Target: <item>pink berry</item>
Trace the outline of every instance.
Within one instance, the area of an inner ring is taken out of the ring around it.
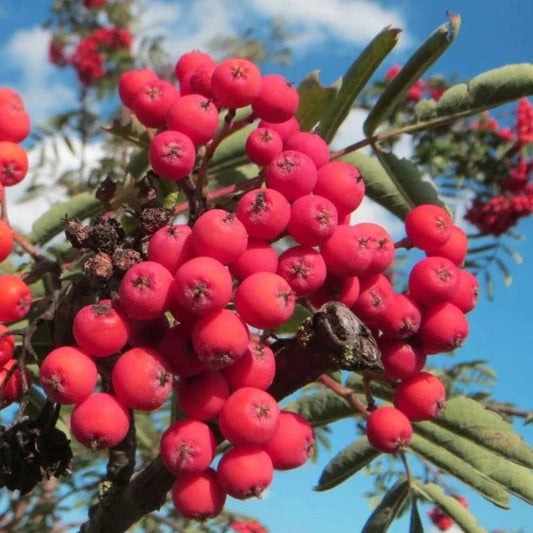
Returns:
[[[165,126],[165,119],[167,112],[170,107],[180,96],[178,90],[170,83],[164,80],[159,79],[151,81],[147,81],[137,92],[133,103],[133,111],[140,123],[149,128],[161,128]]]
[[[328,163],[329,159],[329,148],[324,139],[317,134],[310,132],[305,132],[301,131],[289,137],[284,143],[284,150],[292,150],[304,153],[312,159],[318,169]]]
[[[219,63],[214,70],[211,79],[211,87],[217,103],[217,105],[228,108],[240,108],[251,104],[260,94],[262,81],[260,71],[254,63],[244,58],[230,58]]]
[[[306,246],[318,246],[327,240],[332,234],[338,224],[338,217],[336,208],[332,202],[326,198],[313,194],[298,197],[291,205],[291,216],[287,228],[292,238],[300,244]]]
[[[251,105],[255,116],[263,120],[276,123],[284,122],[294,116],[298,108],[299,102],[299,94],[295,86],[287,81],[283,76],[277,74],[263,75],[261,90],[258,96]]]
[[[453,223],[450,216],[444,208],[431,204],[422,204],[412,209],[408,214],[405,220],[405,227],[408,238],[412,241],[413,245],[423,250],[430,249],[444,245],[451,235]]]
[[[158,78],[155,72],[147,68],[141,68],[124,72],[120,77],[118,86],[119,96],[124,106],[132,109],[133,107],[136,96],[145,83],[156,81]]]
[[[278,265],[278,256],[276,250],[267,242],[249,237],[246,250],[233,262],[229,265],[229,269],[233,277],[238,280],[242,280],[254,273],[259,272],[276,272]]]
[[[274,130],[266,128],[256,128],[248,135],[245,145],[245,150],[248,157],[252,162],[260,166],[268,165],[283,149],[283,143],[279,134]]]
[[[326,276],[326,266],[321,254],[313,248],[305,246],[294,246],[286,250],[279,256],[277,274],[284,278],[289,284],[295,295],[300,296],[309,294],[321,287],[325,280]]]
[[[190,138],[183,133],[171,130],[159,132],[152,140],[149,149],[149,160],[154,172],[164,179],[173,180],[179,180],[188,176],[193,169],[195,162],[196,154],[194,145]]]

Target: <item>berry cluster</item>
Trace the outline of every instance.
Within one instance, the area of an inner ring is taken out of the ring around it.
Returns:
[[[25,178],[28,170],[28,157],[26,151],[20,144],[30,133],[30,120],[21,95],[9,87],[1,87],[0,92],[0,201],[4,199],[5,188],[15,185]],[[23,376],[14,357],[14,340],[5,326],[1,325],[0,330],[0,407],[3,407],[19,399],[30,380],[30,373]],[[31,288],[18,276],[4,273],[0,278],[0,322],[14,322],[23,318],[29,311],[32,301]],[[7,222],[0,220],[0,262],[4,261],[12,252],[14,245],[13,231]]]
[[[409,443],[412,433],[412,422],[434,419],[444,405],[446,394],[445,387],[436,376],[423,370],[427,356],[458,349],[468,335],[468,322],[466,314],[473,309],[477,301],[478,285],[476,278],[468,271],[459,266],[463,264],[467,251],[467,239],[464,231],[452,223],[450,216],[444,209],[434,205],[420,205],[410,211],[405,221],[406,234],[412,245],[426,253],[426,257],[416,262],[408,275],[408,294],[393,293],[384,277],[377,279],[367,289],[365,280],[360,284],[364,287],[353,309],[375,332],[382,355],[385,374],[397,382],[393,397],[393,406],[382,406],[372,411],[368,419],[366,433],[371,444],[381,451],[388,453],[395,453]],[[370,291],[368,308],[363,307],[360,302],[365,291]]]
[[[106,64],[113,54],[123,51],[129,51],[132,45],[132,36],[128,30],[112,26],[95,28],[88,36],[81,38],[72,52],[67,53],[67,44],[61,35],[57,35],[50,41],[48,58],[50,62],[60,67],[71,65],[76,71],[80,82],[85,86],[90,86],[98,79],[105,75],[107,71]]]
[[[203,519],[220,514],[228,494],[238,500],[260,495],[272,481],[274,470],[288,470],[304,464],[316,446],[313,428],[301,415],[281,409],[268,390],[276,375],[276,359],[269,341],[271,331],[289,321],[298,302],[315,311],[331,299],[344,303],[372,330],[382,351],[386,376],[395,384],[394,406],[375,408],[368,418],[367,436],[378,450],[394,453],[410,441],[412,421],[434,418],[445,401],[445,389],[435,375],[423,371],[426,356],[458,348],[469,332],[465,315],[474,307],[477,291],[476,279],[460,267],[466,255],[466,237],[443,208],[425,204],[412,210],[405,221],[409,243],[427,253],[410,272],[408,294],[396,292],[386,274],[395,259],[395,245],[386,229],[375,223],[350,224],[350,216],[362,202],[366,187],[358,169],[345,161],[331,160],[328,145],[318,134],[301,131],[295,115],[300,100],[296,88],[280,75],[262,75],[253,63],[240,57],[217,62],[204,52],[192,51],[180,57],[174,69],[179,88],[147,69],[130,70],[120,77],[119,97],[135,118],[150,131],[149,161],[154,174],[163,179],[203,187],[212,155],[221,140],[240,127],[255,123],[244,145],[250,163],[259,167],[259,176],[238,197],[234,206],[210,206],[187,225],[169,221],[151,234],[141,258],[124,270],[114,295],[80,308],[73,320],[74,345],[55,348],[42,360],[39,381],[51,401],[72,406],[71,429],[76,440],[92,450],[113,447],[128,435],[133,410],[152,411],[161,407],[174,391],[182,418],[165,429],[160,442],[161,459],[176,478],[172,490],[172,502],[183,517]],[[75,224],[70,237],[91,248],[91,230]],[[230,444],[214,467],[217,436]],[[250,111],[244,120],[235,120],[236,110],[246,108]],[[112,249],[92,248],[110,255],[117,245],[114,239]]]
[[[483,233],[500,236],[516,225],[521,218],[529,216],[533,213],[533,186],[529,181],[529,177],[533,168],[533,161],[525,156],[527,148],[533,141],[533,108],[528,99],[522,97],[517,107],[517,114],[514,132],[509,128],[499,128],[498,122],[493,118],[486,115],[472,125],[476,128],[491,133],[511,144],[509,152],[512,156],[507,176],[500,180],[498,184],[498,195],[492,192],[490,197],[480,197],[475,199],[465,216],[466,220],[478,227]]]

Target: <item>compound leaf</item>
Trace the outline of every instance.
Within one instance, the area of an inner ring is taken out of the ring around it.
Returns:
[[[309,131],[317,125],[324,115],[324,110],[328,108],[338,91],[338,87],[326,87],[322,86],[319,80],[319,71],[315,70],[310,73],[303,79],[298,88],[300,99],[296,117],[300,125],[301,131]]]
[[[460,27],[460,16],[449,14],[450,21],[437,28],[424,43],[420,46],[406,63],[401,70],[386,86],[380,97],[366,118],[363,128],[365,133],[368,137],[372,136],[380,124],[387,119],[404,99],[409,89],[437,60],[455,39]]]

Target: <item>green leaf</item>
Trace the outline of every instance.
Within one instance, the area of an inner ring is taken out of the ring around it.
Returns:
[[[509,269],[501,259],[502,258],[496,257],[495,262],[502,274],[504,279],[504,284],[507,288],[508,287],[512,284],[512,276]]]
[[[64,220],[65,216],[82,220],[103,212],[103,205],[96,199],[92,193],[84,192],[72,197],[66,201],[53,206],[33,223],[32,230],[28,236],[28,240],[35,245],[44,244],[63,231],[64,227]]]
[[[478,75],[468,82],[455,85],[446,90],[437,103],[432,100],[421,100],[415,107],[416,120],[408,131],[412,132],[437,126],[454,121],[460,118],[475,115],[485,110],[500,106],[517,100],[522,97],[533,94],[533,64],[526,63],[503,66]]]
[[[496,505],[503,508],[508,508],[509,498],[507,491],[497,483],[488,478],[468,463],[440,445],[414,432],[409,445],[410,449],[434,465],[460,480],[478,492]]]
[[[323,426],[341,419],[354,415],[354,409],[343,399],[333,392],[328,390],[323,390],[316,393],[303,396],[286,404],[283,409],[289,410],[298,413],[308,420],[314,427]]]
[[[438,485],[431,483],[423,485],[415,484],[416,490],[424,497],[436,505],[455,521],[458,526],[466,533],[486,533],[486,530],[478,525],[476,520],[469,510],[462,506],[457,499],[446,495]]]
[[[310,73],[303,79],[298,88],[300,99],[296,117],[300,125],[301,131],[309,131],[315,127],[324,115],[324,111],[334,99],[338,89],[335,87],[324,87],[320,84],[319,77],[319,71],[317,70]]]
[[[454,40],[460,27],[460,16],[450,14],[450,21],[440,26],[433,33],[415,52],[405,64],[401,70],[386,86],[380,97],[368,115],[363,127],[365,134],[369,137],[373,135],[379,125],[391,115],[394,110],[405,98],[406,94],[411,86],[431,67]]]
[[[303,321],[311,315],[309,309],[299,304],[296,304],[295,309],[293,313],[289,319],[280,326],[274,330],[275,335],[280,335],[289,334],[293,335],[297,330]]]
[[[409,494],[409,485],[407,481],[398,481],[385,495],[380,503],[376,508],[367,521],[362,529],[362,533],[385,533],[395,518],[402,507]]]
[[[423,180],[416,166],[406,160],[401,160],[390,154],[384,154],[381,164],[377,158],[357,152],[353,152],[341,158],[341,159],[354,165],[359,169],[365,183],[367,196],[398,217],[404,219],[408,212],[416,205],[423,203],[434,203],[438,205],[443,205],[435,188]],[[388,165],[388,170],[384,167],[384,163]]]
[[[411,503],[411,511],[410,520],[409,533],[424,533],[424,530],[421,518],[418,509],[416,497],[412,494]]]
[[[324,110],[320,123],[320,134],[329,145],[339,128],[349,113],[354,101],[383,60],[396,45],[401,29],[386,27],[371,41],[353,62],[340,81],[340,88],[334,98]]]
[[[397,189],[399,194],[403,197],[405,204],[409,205],[409,210],[418,205],[423,204],[434,204],[446,208],[439,196],[436,187],[430,182],[423,178],[418,167],[410,161],[404,158],[400,159],[392,153],[391,154],[377,149],[376,153],[380,161]]]
[[[520,435],[513,430],[511,425],[495,412],[487,409],[477,401],[463,396],[458,396],[450,399],[446,402],[445,407],[433,422],[469,439],[474,441],[511,461],[528,468],[533,469],[533,450],[523,439]]]
[[[481,473],[504,487],[511,493],[529,503],[533,503],[533,476],[528,469],[494,453],[483,445],[466,438],[459,433],[451,431],[432,422],[414,423],[417,433],[439,445],[467,463]]]
[[[338,453],[326,466],[322,472],[318,484],[313,489],[317,491],[326,491],[340,484],[360,470],[368,464],[380,454],[368,441],[366,435],[353,442]]]

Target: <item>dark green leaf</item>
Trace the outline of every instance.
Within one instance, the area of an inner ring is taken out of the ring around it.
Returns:
[[[81,220],[91,217],[103,212],[103,205],[96,199],[92,193],[85,192],[77,195],[64,202],[57,204],[53,206],[33,223],[32,230],[28,236],[28,240],[34,244],[44,244],[63,231],[64,227],[64,216],[75,217]]]
[[[402,69],[386,86],[382,94],[370,112],[364,124],[364,132],[369,137],[373,135],[379,125],[389,117],[394,110],[404,99],[410,87],[431,67],[454,40],[460,27],[460,17],[456,15],[450,15],[450,21],[440,26],[415,52],[405,64]]]
[[[313,488],[317,491],[323,491],[328,490],[340,484],[360,470],[368,464],[380,454],[368,441],[366,436],[358,439],[342,450],[327,464],[322,473],[319,480],[318,485]]]
[[[417,501],[415,496],[413,493],[411,500],[411,511],[410,520],[409,533],[424,533],[424,530],[421,518],[418,510]]]
[[[320,84],[319,77],[319,71],[313,71],[306,76],[299,85],[298,90],[300,98],[299,106],[296,115],[302,131],[309,131],[315,127],[324,115],[324,111],[334,99],[338,89],[335,87],[324,87]]]
[[[451,517],[460,528],[466,533],[486,533],[486,530],[478,525],[476,520],[469,510],[462,506],[457,499],[446,495],[438,485],[431,483],[423,485],[416,485],[416,489],[420,494],[443,510],[447,515]]]
[[[340,81],[340,87],[335,97],[325,109],[320,121],[320,134],[329,145],[337,131],[349,113],[355,99],[384,59],[397,43],[400,30],[396,28],[386,27],[370,42],[354,61]]]
[[[445,448],[414,432],[408,447],[417,454],[444,471],[460,480],[478,492],[496,505],[503,508],[508,508],[509,498],[507,491],[498,484],[490,479],[466,462]]]
[[[289,334],[293,335],[304,320],[310,316],[311,312],[305,307],[299,304],[297,304],[293,313],[291,317],[285,322],[280,326],[274,330],[275,334],[278,335]]]
[[[533,450],[523,439],[520,435],[513,430],[511,425],[496,413],[485,408],[479,402],[463,396],[459,396],[449,399],[446,403],[444,408],[434,422],[458,434],[470,439],[500,455],[527,468],[533,468]]]
[[[322,426],[350,416],[354,416],[354,409],[343,399],[333,392],[328,390],[323,390],[316,393],[303,396],[285,405],[283,409],[293,411],[298,413],[308,420],[314,426]]]
[[[386,532],[402,507],[409,494],[409,485],[407,481],[398,481],[385,495],[380,503],[371,515],[363,528],[362,533],[386,533]]]

